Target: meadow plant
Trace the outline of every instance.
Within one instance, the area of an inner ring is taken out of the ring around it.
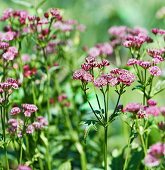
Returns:
[[[101,168],[106,170],[113,169],[161,169],[165,169],[165,107],[158,97],[161,92],[165,89],[164,68],[163,70],[165,54],[164,41],[165,29],[153,28],[150,33],[146,29],[138,27],[132,28],[125,26],[113,26],[108,29],[109,41],[98,43],[92,47],[80,46],[81,37],[80,32],[85,32],[85,26],[72,19],[65,19],[62,14],[62,10],[55,8],[51,8],[45,12],[35,9],[31,11],[8,9],[4,11],[0,19],[3,28],[0,34],[0,112],[1,119],[0,124],[0,169],[5,170],[13,169],[24,170],[38,169],[43,170],[51,170],[56,169],[63,170],[80,169],[85,170],[90,169]],[[122,143],[119,147],[114,146],[113,143],[119,141],[110,136],[113,130],[113,126],[117,124],[120,120],[120,125],[117,129],[122,126],[126,133],[121,135]],[[92,128],[97,131],[97,135],[89,133]],[[94,114],[87,114],[89,110]]]

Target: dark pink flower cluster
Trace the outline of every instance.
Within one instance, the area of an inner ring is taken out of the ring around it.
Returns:
[[[28,13],[26,11],[20,10],[19,10],[8,9],[4,11],[2,17],[1,16],[1,21],[3,21],[7,20],[11,18],[15,18],[16,19],[17,18],[21,25],[25,24],[26,22],[27,16],[28,18]]]
[[[151,146],[150,147],[148,151],[147,155],[144,160],[145,165],[149,167],[154,167],[159,165],[163,160],[165,156],[165,143],[159,143],[161,142],[157,143]]]
[[[130,36],[131,35],[127,36],[126,41],[123,42],[123,45],[128,48],[139,49],[142,45],[143,44],[146,42],[148,43],[152,41],[151,40],[146,34],[143,34],[139,33],[138,35]]]
[[[154,65],[159,63],[158,62],[157,60],[157,63],[155,63],[156,59],[155,61],[151,63],[150,61],[137,60],[137,59],[132,58],[128,60],[127,64],[128,66],[137,65],[145,69],[148,69],[149,73],[154,76],[160,76],[161,74],[161,69],[157,66]],[[160,59],[159,61],[161,61]]]
[[[93,80],[93,76],[89,73],[83,69],[79,69],[81,70],[76,70],[73,75],[73,79],[78,80],[80,80],[84,82],[92,82]]]
[[[156,34],[165,35],[165,30],[156,28],[153,28],[152,31],[153,34],[158,35]]]
[[[132,113],[136,115],[140,118],[148,117],[150,115],[155,116],[159,116],[161,114],[163,115],[165,112],[164,107],[159,107],[157,106],[157,102],[155,100],[151,99],[150,98],[147,102],[147,106],[145,106],[139,103],[130,103],[125,106],[123,110],[124,112],[128,112]]]

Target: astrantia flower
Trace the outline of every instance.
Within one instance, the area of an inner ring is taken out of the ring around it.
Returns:
[[[159,67],[157,66],[151,66],[149,69],[150,74],[154,76],[158,76],[161,75],[161,71]]]
[[[94,47],[93,47],[89,49],[88,54],[88,55],[92,57],[96,57],[100,55],[100,50],[98,48]]]
[[[132,58],[128,60],[127,65],[129,66],[134,65],[138,63],[138,61],[139,60],[135,59]]]
[[[153,34],[158,35],[156,34],[165,35],[165,30],[156,28],[153,28],[152,31]]]
[[[161,54],[165,53],[165,49],[164,48],[162,49],[147,49],[147,53],[152,57],[154,57],[158,55],[163,55]]]
[[[13,107],[10,112],[11,115],[16,115],[20,113],[21,111],[19,107]]]
[[[4,59],[8,61],[10,61],[14,59],[15,55],[11,52],[6,52],[2,55],[3,59]]]
[[[158,116],[160,112],[160,109],[156,106],[150,106],[146,108],[146,114],[156,116]]]
[[[123,108],[124,112],[128,111],[126,112],[137,113],[139,111],[142,106],[140,105],[142,104],[136,103],[129,103],[129,105],[128,103],[124,109]]]
[[[100,51],[100,54],[109,55],[111,55],[113,53],[113,49],[111,45],[108,43],[101,43],[103,44],[98,44],[97,47]]]
[[[109,27],[108,33],[113,36],[118,37],[122,37],[122,38],[126,35],[127,29],[127,27],[125,26],[114,26],[110,28]]]
[[[107,81],[105,77],[103,76],[102,76],[98,77],[98,78],[94,80],[94,85],[97,87],[101,87],[106,86],[108,82]]]
[[[33,125],[28,125],[28,127],[26,129],[26,133],[28,134],[32,134],[34,132],[34,128]]]
[[[80,80],[82,81],[89,82],[93,81],[93,76],[89,73],[82,69],[78,70],[76,70],[73,75],[73,79]]]
[[[148,69],[151,65],[152,64],[148,61],[138,61],[138,65],[145,69]]]
[[[145,165],[149,167],[154,167],[159,165],[162,160],[163,162],[163,159],[165,155],[165,144],[163,143],[159,143],[161,142],[157,143],[151,146],[150,147],[147,153],[147,155],[144,160]]]
[[[26,111],[32,112],[36,112],[38,109],[36,105],[32,104],[22,104],[22,108]]]
[[[157,102],[155,100],[151,99],[150,98],[147,102],[147,103],[149,106],[153,106],[157,105]]]

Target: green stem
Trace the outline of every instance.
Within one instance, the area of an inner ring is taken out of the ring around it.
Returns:
[[[129,136],[128,145],[127,149],[128,149],[125,160],[124,165],[124,166],[123,170],[126,170],[128,162],[129,154],[130,146],[131,138]]]
[[[108,169],[107,158],[107,138],[108,130],[108,126],[105,126],[104,129],[104,170],[107,170]]]
[[[21,138],[20,147],[20,151],[19,164],[22,164],[22,157],[23,149],[22,144],[22,140]]]

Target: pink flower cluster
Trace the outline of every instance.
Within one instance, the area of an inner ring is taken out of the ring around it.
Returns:
[[[113,49],[110,43],[106,42],[107,43],[101,43],[96,45],[96,46],[89,49],[88,54],[89,57],[94,57],[95,58],[101,55],[111,55],[113,53]]]
[[[21,109],[18,107],[13,107],[11,110],[10,114],[13,115],[17,115],[21,112],[24,112],[25,117],[31,117],[32,113],[36,112],[38,109],[34,104],[22,104],[22,108]]]
[[[157,143],[151,146],[150,147],[148,151],[147,155],[144,160],[144,164],[149,167],[153,167],[157,166],[162,162],[160,161],[164,161],[165,153],[165,143],[159,143],[161,142]]]
[[[149,73],[154,76],[160,76],[161,74],[161,69],[159,67],[154,65],[156,63],[152,63],[148,61],[139,60],[132,58],[128,60],[127,64],[128,66],[137,65],[145,69],[148,69]]]
[[[147,102],[147,106],[145,106],[139,103],[129,103],[124,107],[123,111],[125,112],[129,112],[134,114],[138,116],[138,118],[142,118],[147,117],[150,115],[155,116],[159,116],[161,113],[164,117],[164,110],[165,112],[164,107],[159,107],[157,106],[157,102],[155,100],[151,99],[150,98]]]
[[[67,21],[62,20],[64,21],[59,21],[55,22],[53,26],[56,30],[60,30],[62,32],[70,32],[74,30],[75,28],[80,31],[84,31],[85,29],[85,25],[84,27],[81,23],[81,25],[75,20],[65,20]]]
[[[145,42],[148,43],[152,42],[152,40],[149,36],[148,38],[147,31],[145,29],[138,27],[136,27],[132,29],[125,26],[114,26],[110,28],[109,28],[108,32],[111,36],[111,45],[114,47],[118,46],[123,44],[125,47],[130,48],[138,49],[142,46],[141,45],[145,43]]]
[[[112,70],[111,69],[110,74],[104,74],[102,75],[98,78],[94,80],[94,85],[97,87],[102,87],[108,85],[113,86],[117,85],[121,83],[127,86],[131,85],[135,80],[135,76],[130,72],[128,70],[120,69],[117,68]]]
[[[118,69],[115,69],[111,70],[109,74],[103,74],[95,79],[94,79],[93,75],[92,75],[86,71],[82,69],[78,70],[74,72],[73,77],[75,79],[80,80],[84,82],[93,82],[96,87],[102,87],[108,85],[114,86],[119,84],[120,83],[121,83],[128,86],[132,84],[135,80],[135,76],[130,72],[128,70],[120,69],[116,68]]]
[[[7,48],[7,49],[3,54],[2,56],[4,60],[9,61],[13,60],[17,55],[18,53],[18,51],[16,47],[11,47]]]
[[[30,118],[29,120],[24,118],[24,120],[21,119],[17,117],[18,118],[13,118],[9,119],[8,124],[9,127],[8,130],[11,135],[16,135],[17,137],[21,137],[25,134],[24,133],[28,134],[32,134],[35,130],[43,129],[44,127],[48,125],[48,123],[46,119],[44,117],[40,116],[35,119],[37,120],[32,123],[29,122]],[[22,104],[22,108],[21,109],[18,107],[13,107],[10,112],[11,115],[15,117],[16,116],[17,116],[22,112],[24,113],[24,117],[31,117],[31,114],[37,111],[38,109],[35,105],[31,104]]]
[[[156,34],[165,35],[165,30],[156,28],[153,28],[152,31],[153,34],[158,35]]]

